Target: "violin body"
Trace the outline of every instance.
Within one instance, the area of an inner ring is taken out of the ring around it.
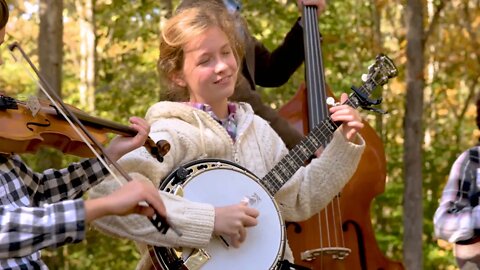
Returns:
[[[382,254],[376,241],[370,218],[370,208],[373,198],[384,191],[386,175],[386,160],[382,141],[371,126],[364,122],[365,126],[360,132],[366,143],[366,147],[356,172],[339,195],[338,200],[334,201],[318,214],[304,222],[287,224],[287,236],[297,264],[317,270],[322,269],[345,269],[352,270],[363,269],[403,269],[402,264],[388,259]],[[308,130],[307,107],[307,99],[306,88],[302,85],[294,97],[280,109],[279,113],[298,129],[306,134]],[[327,96],[333,96],[327,86]],[[345,248],[350,250],[347,255],[343,253]],[[306,258],[309,254],[314,256],[310,260]],[[329,220],[330,225],[324,220]]]
[[[2,104],[10,104],[7,106],[0,106],[0,124],[3,128],[0,131],[0,153],[8,154],[11,153],[29,153],[36,152],[41,146],[46,146],[55,148],[65,153],[83,157],[92,157],[93,154],[77,133],[73,129],[68,122],[56,113],[55,109],[45,102],[41,102],[39,110],[36,114],[24,103],[5,96],[0,97],[4,101]],[[89,125],[89,131],[102,143],[107,142],[106,130]]]

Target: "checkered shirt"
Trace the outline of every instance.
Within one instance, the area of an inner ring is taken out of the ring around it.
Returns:
[[[216,115],[213,111],[210,105],[201,103],[191,102],[187,102],[188,105],[206,112],[217,122],[223,127],[224,127],[229,135],[232,139],[234,142],[237,134],[237,125],[235,117],[237,109],[237,104],[232,102],[228,102],[228,110],[229,116],[225,119],[221,119],[218,117]]]
[[[49,269],[41,260],[39,250],[49,247],[57,247],[69,243],[77,243],[85,238],[85,219],[84,204],[81,198],[84,192],[102,180],[108,173],[105,167],[96,159],[86,159],[77,163],[73,163],[66,168],[59,170],[50,169],[40,173],[33,172],[18,156],[0,157],[0,269]]]
[[[480,205],[471,203],[475,196],[478,201],[477,195],[471,196],[471,185],[477,184],[477,190],[480,184],[478,162],[472,162],[469,151],[465,151],[458,157],[452,166],[448,180],[443,191],[439,206],[436,211],[434,217],[434,229],[437,237],[451,242],[455,242],[467,240],[474,236],[476,230],[480,229]],[[478,154],[480,147],[475,147],[473,150]]]

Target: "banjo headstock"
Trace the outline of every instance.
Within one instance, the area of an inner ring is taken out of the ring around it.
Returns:
[[[375,100],[370,98],[371,92],[377,87],[385,84],[392,78],[398,76],[398,71],[395,65],[391,59],[387,56],[383,54],[376,55],[375,61],[368,69],[368,73],[362,75],[362,80],[365,83],[360,87],[356,87],[352,86],[351,88],[354,92],[350,97],[348,103],[355,108],[359,106],[365,109],[370,110],[377,112],[384,113],[384,112],[378,109],[370,107],[373,105],[377,105],[381,103],[381,99]]]
[[[387,56],[383,54],[376,55],[375,63],[369,66],[368,70],[370,71],[366,75],[368,79],[363,81],[371,80],[378,86],[386,84],[390,78],[396,77],[398,75],[398,71],[395,65],[391,59]]]

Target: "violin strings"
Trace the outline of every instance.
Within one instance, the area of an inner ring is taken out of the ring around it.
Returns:
[[[57,102],[52,98],[48,92],[40,82],[41,81],[37,80],[30,69],[26,67],[26,64],[21,61],[18,61],[13,52],[9,51],[15,61],[20,64],[20,65],[37,85],[55,107],[70,125],[74,130],[86,144],[92,152],[109,172],[112,176],[121,186],[124,184],[107,163],[105,160],[92,145],[88,143],[87,139],[83,133],[76,126],[66,114],[61,106],[59,106]]]

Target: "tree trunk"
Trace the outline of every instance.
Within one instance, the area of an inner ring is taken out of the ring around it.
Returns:
[[[40,28],[38,40],[39,54],[39,70],[41,74],[52,88],[51,90],[57,92],[60,97],[61,95],[62,71],[63,45],[63,23],[62,18],[63,6],[63,2],[58,0],[40,0]],[[42,163],[38,165],[42,168],[51,168],[60,166],[61,162],[61,156],[54,154],[50,151],[49,152],[41,151],[37,154],[45,156],[38,160]],[[40,96],[44,96],[42,91],[39,91]]]
[[[40,0],[40,27],[38,43],[39,47],[39,57],[40,71],[47,81],[57,93],[61,93],[62,70],[63,48],[63,23],[62,19],[63,5],[63,1],[57,0]]]
[[[412,270],[423,269],[422,237],[423,231],[423,220],[422,187],[423,176],[422,175],[422,144],[423,138],[422,123],[424,80],[424,50],[423,41],[424,37],[423,16],[423,6],[421,0],[408,0],[406,8],[407,46],[406,80],[407,84],[406,103],[404,125],[405,138],[404,151],[405,176],[404,207],[404,264],[406,268]]]
[[[95,109],[95,88],[96,84],[95,75],[95,68],[96,52],[95,48],[96,44],[95,35],[95,18],[93,10],[93,0],[77,0],[75,3],[79,18],[80,40],[80,70],[79,74],[80,78],[80,83],[79,87],[80,95],[80,103],[83,109],[84,108],[89,112],[93,112]]]

